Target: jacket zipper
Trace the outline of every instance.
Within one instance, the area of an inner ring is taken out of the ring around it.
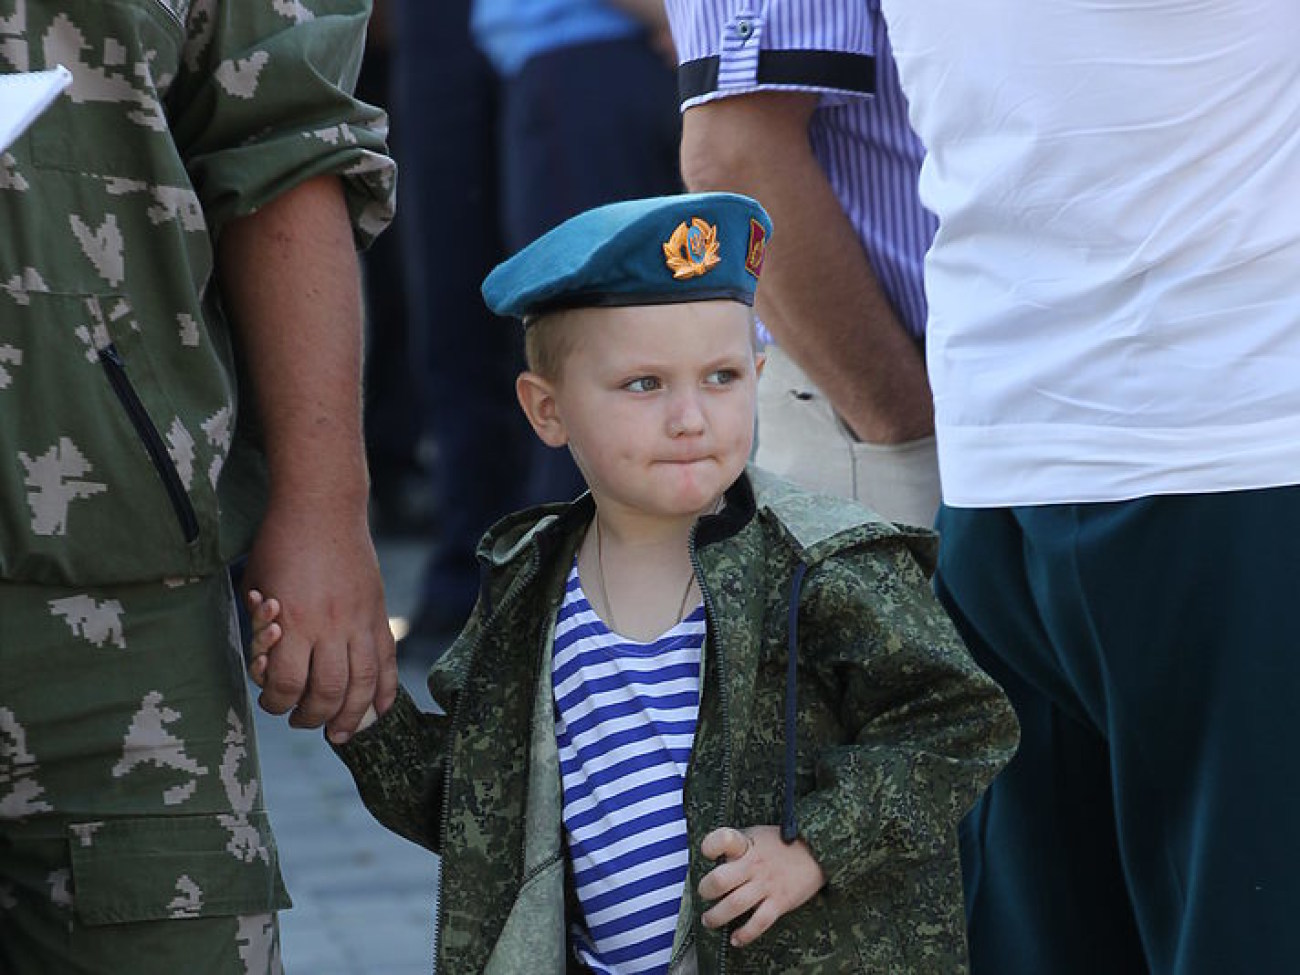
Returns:
[[[518,576],[480,626],[466,660],[461,686],[467,688],[484,634],[522,589],[530,583],[539,571],[539,561],[535,552],[533,559],[527,570]],[[464,709],[458,706],[452,716],[452,722],[448,737],[448,756],[444,776],[441,816],[439,826],[439,849],[445,853],[450,805],[453,770],[450,753],[450,745],[454,742],[461,727],[461,719]],[[435,918],[433,964],[432,972],[437,975],[437,963],[441,937],[445,924],[445,900],[442,895],[442,887],[445,876],[440,872],[438,888],[435,892]],[[483,590],[487,587],[487,573],[484,572]]]
[[[722,788],[719,813],[714,830],[726,825],[726,814],[732,790],[731,749],[731,728],[728,691],[722,672],[721,636],[713,622],[718,618],[712,595],[705,583],[703,570],[698,558],[695,542],[695,525],[691,531],[689,542],[690,560],[701,590],[706,612],[706,618],[709,622],[708,630],[718,635],[715,641],[715,671],[719,688],[719,696],[722,719],[724,751],[723,755]],[[718,975],[725,975],[727,968],[728,951],[733,925],[729,924],[722,930],[718,958]]]
[[[133,427],[146,450],[170,500],[186,544],[194,543],[199,533],[198,520],[191,501],[162,438],[127,375],[125,363],[114,345],[111,343],[98,350],[98,356],[116,396],[124,408]]]

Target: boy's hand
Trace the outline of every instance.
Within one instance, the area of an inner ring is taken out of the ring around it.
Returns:
[[[280,612],[280,602],[274,598],[267,598],[258,590],[250,589],[247,594],[247,606],[252,626],[252,637],[248,669],[251,679],[260,687],[264,686],[271,652],[279,641],[283,631],[278,620]],[[369,705],[356,730],[363,730],[379,719],[374,707]]]
[[[721,862],[701,880],[698,891],[702,899],[716,902],[702,917],[708,928],[721,928],[752,909],[750,918],[732,933],[730,943],[737,948],[756,940],[779,918],[805,903],[825,885],[825,875],[802,838],[790,844],[783,843],[777,826],[755,826],[742,831],[728,826],[709,833],[700,844],[705,858]]]
[[[273,598],[267,599],[257,589],[250,589],[247,594],[247,607],[252,627],[252,637],[248,669],[251,679],[260,687],[264,687],[270,652],[279,640],[282,633],[278,619],[280,608],[279,601]]]

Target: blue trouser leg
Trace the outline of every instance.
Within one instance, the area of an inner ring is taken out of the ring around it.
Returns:
[[[1300,685],[1300,626],[1290,608],[1300,600],[1300,554],[1291,542],[1300,528],[1300,488],[1142,499],[1128,502],[979,511],[943,509],[938,523],[945,536],[936,586],[982,664],[1007,688],[1022,723],[1022,749],[964,824],[963,837],[974,974],[1155,972],[1176,975],[1291,971],[1300,952],[1300,930],[1292,921],[1300,907],[1300,789],[1289,774],[1300,733],[1293,716],[1294,689]]]
[[[488,64],[470,42],[468,0],[396,0],[393,77],[395,143],[399,153],[402,219],[415,358],[423,374],[423,410],[436,452],[432,475],[439,513],[438,538],[425,573],[421,607],[450,625],[463,621],[472,606],[478,584],[474,552],[479,536],[495,519],[521,504],[528,432],[514,398],[514,378],[522,363],[522,339],[516,327],[489,314],[478,290],[485,275],[503,256],[498,233],[496,115],[497,82]]]

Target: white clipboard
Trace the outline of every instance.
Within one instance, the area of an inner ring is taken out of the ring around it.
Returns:
[[[55,99],[59,94],[71,84],[73,74],[60,64],[54,69],[35,72],[0,74],[0,151],[7,149]]]

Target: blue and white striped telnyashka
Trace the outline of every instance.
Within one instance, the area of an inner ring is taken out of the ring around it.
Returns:
[[[553,687],[563,795],[563,819],[576,892],[583,916],[571,932],[583,960],[595,973],[661,973],[667,971],[688,863],[688,843],[681,795],[698,715],[701,652],[707,626],[702,605],[657,640],[647,644],[634,643],[610,631],[593,611],[581,587],[575,561],[558,615],[553,652]]]
[[[681,66],[679,80],[684,108],[713,99],[761,90],[801,90],[821,93],[823,102],[811,121],[810,142],[832,188],[858,234],[877,279],[903,324],[917,338],[924,334],[927,309],[922,279],[924,258],[937,228],[936,218],[919,203],[917,184],[924,149],[911,127],[878,0],[668,0],[666,5]]]

